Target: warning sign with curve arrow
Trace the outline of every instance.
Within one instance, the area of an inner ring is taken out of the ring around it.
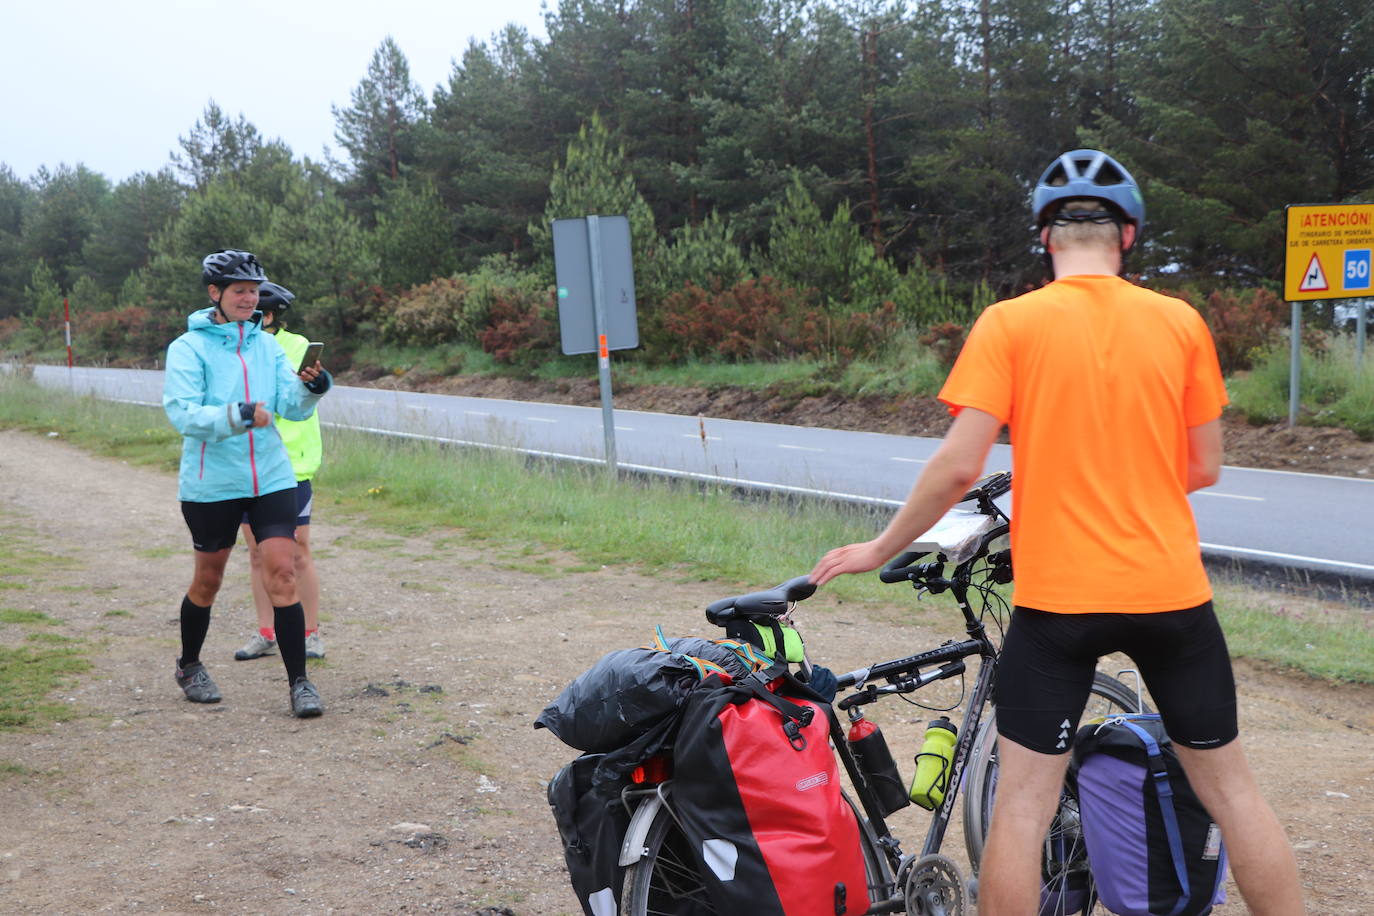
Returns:
[[[1318,255],[1313,253],[1298,288],[1299,292],[1324,292],[1330,289]]]

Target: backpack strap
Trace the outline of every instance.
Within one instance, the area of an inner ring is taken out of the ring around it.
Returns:
[[[1173,801],[1173,793],[1166,762],[1160,747],[1152,735],[1133,722],[1123,719],[1121,724],[1130,729],[1144,744],[1147,756],[1147,769],[1155,789],[1169,847],[1171,859],[1181,892],[1181,897],[1167,916],[1178,916],[1189,902],[1191,895],[1189,879],[1185,863],[1181,834]]]

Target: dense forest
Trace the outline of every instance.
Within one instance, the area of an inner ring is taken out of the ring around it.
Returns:
[[[300,299],[299,317],[344,360],[359,340],[471,343],[505,360],[534,359],[557,342],[549,220],[595,212],[630,216],[643,350],[636,358],[839,356],[881,345],[894,328],[966,324],[989,300],[1042,283],[1043,268],[1031,242],[1028,191],[1056,153],[1083,145],[1106,149],[1125,163],[1142,184],[1149,211],[1144,240],[1127,267],[1150,283],[1205,297],[1229,289],[1227,303],[1269,302],[1281,278],[1284,205],[1374,199],[1374,11],[1363,0],[563,0],[546,14],[546,41],[515,27],[459,50],[449,79],[428,93],[411,78],[403,49],[384,37],[346,105],[334,108],[339,161],[312,162],[210,101],[168,162],[116,184],[79,164],[60,164],[25,179],[0,165],[0,349],[35,353],[60,343],[62,298],[70,298],[76,336],[87,358],[152,362],[205,298],[197,281],[200,257],[222,247],[250,248]]]

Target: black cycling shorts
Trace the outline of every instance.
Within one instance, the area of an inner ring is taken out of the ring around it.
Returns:
[[[1238,736],[1235,683],[1225,639],[1210,601],[1190,609],[1152,613],[1052,613],[1016,606],[999,659],[994,697],[999,734],[1035,751],[1050,754],[1067,752],[1087,701],[1099,657],[1121,651],[1133,660],[1172,740],[1184,746],[1203,749],[1225,745]]]
[[[215,552],[233,547],[236,543],[240,524],[245,518],[258,542],[273,537],[286,537],[294,539],[297,514],[297,488],[293,487],[254,497],[249,497],[213,502],[181,502],[182,514],[191,533],[195,550],[202,552]]]
[[[297,528],[311,525],[311,513],[313,505],[313,487],[311,481],[309,479],[296,482],[296,495],[297,515],[295,524]],[[249,514],[245,511],[242,515],[240,521],[241,525],[250,524]]]

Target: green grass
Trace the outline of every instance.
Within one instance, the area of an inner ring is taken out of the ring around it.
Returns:
[[[50,626],[57,625],[61,622],[41,612],[0,608],[0,623],[7,624],[37,624]]]
[[[600,467],[551,465],[497,452],[447,449],[432,444],[331,431],[317,495],[324,511],[361,519],[377,533],[369,540],[376,549],[393,553],[402,547],[401,537],[422,536],[434,543],[482,544],[509,564],[565,574],[608,566],[632,566],[671,581],[719,582],[721,594],[765,587],[807,572],[816,558],[833,546],[870,537],[886,523],[887,513],[851,511],[778,499],[742,500],[729,491],[689,484],[610,479]],[[1374,633],[1361,615],[1334,605],[1286,596],[1278,607],[1272,593],[1229,585],[1218,592],[1216,604],[1226,623],[1234,654],[1331,680],[1374,683]],[[26,401],[24,428],[48,429],[84,416],[103,431],[144,430],[161,415],[145,408],[75,399],[49,392],[39,398],[32,386],[15,392],[0,381],[0,427],[16,401]],[[916,604],[908,591],[897,592],[870,576],[844,577],[827,587],[827,606],[856,601],[869,604],[872,612],[954,628],[958,617],[951,601],[934,600]],[[161,467],[170,465],[167,456],[148,451],[130,459]],[[522,558],[549,552],[559,555],[542,565]],[[34,405],[50,405],[54,420],[41,416]],[[69,438],[83,442],[87,436],[73,428]],[[92,430],[89,439],[98,452],[101,439]],[[174,440],[165,447],[175,455]]]
[[[1345,427],[1366,441],[1374,439],[1374,348],[1367,349],[1363,369],[1357,370],[1355,340],[1349,335],[1335,335],[1328,339],[1326,355],[1320,357],[1304,352],[1301,358],[1299,385],[1300,399],[1298,421],[1301,425]],[[1234,407],[1255,425],[1286,421],[1289,414],[1290,354],[1286,346],[1265,351],[1250,372],[1237,375],[1228,380],[1228,390]]]
[[[74,712],[70,705],[53,701],[50,694],[90,668],[81,642],[64,637],[55,640],[34,638],[41,635],[52,636],[57,634],[32,634],[24,645],[0,647],[0,732],[40,727],[49,723],[73,718]]]

